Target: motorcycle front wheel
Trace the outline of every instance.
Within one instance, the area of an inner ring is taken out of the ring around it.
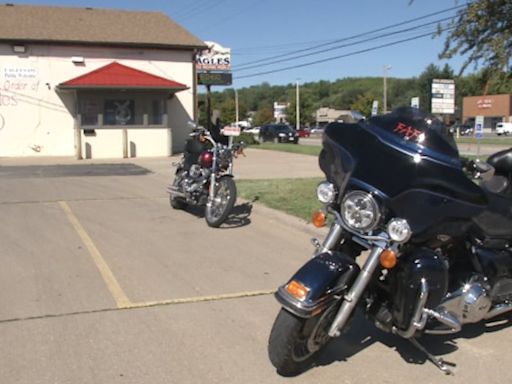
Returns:
[[[338,305],[333,304],[321,313],[311,318],[301,318],[291,313],[284,309],[281,309],[275,321],[270,334],[268,346],[268,352],[270,360],[280,375],[289,377],[298,375],[306,370],[312,363],[315,357],[327,344],[331,340],[328,331],[339,307]]]
[[[215,195],[212,201],[207,204],[205,211],[205,220],[210,227],[218,227],[225,222],[235,203],[236,199],[236,186],[232,177],[224,176],[219,179],[215,187]]]

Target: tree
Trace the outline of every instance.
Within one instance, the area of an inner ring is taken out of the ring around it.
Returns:
[[[267,124],[272,122],[274,119],[272,106],[268,105],[266,105],[260,108],[256,113],[254,119],[254,124],[255,126]]]
[[[457,16],[447,27],[451,29],[446,39],[444,48],[439,58],[450,58],[458,54],[468,56],[461,68],[460,75],[472,63],[476,68],[480,64],[490,70],[489,79],[500,83],[509,81],[511,66],[510,60],[512,49],[512,0],[473,0],[468,3],[466,7],[458,11]]]
[[[362,113],[367,118],[371,116],[373,102],[375,98],[372,94],[368,93],[366,93],[359,96],[355,103],[352,104],[351,107],[352,110],[356,110]]]

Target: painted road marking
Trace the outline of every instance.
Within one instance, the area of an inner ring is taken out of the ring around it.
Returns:
[[[92,314],[125,310],[149,308],[163,306],[167,306],[205,302],[222,301],[227,300],[269,295],[274,294],[276,290],[270,290],[250,291],[228,294],[224,294],[208,296],[204,296],[156,301],[152,301],[137,303],[132,303],[124,307],[112,308],[106,308],[91,310],[70,312],[66,313],[52,314],[5,319],[0,319],[0,324],[5,323],[56,318]]]
[[[92,240],[78,220],[67,203],[64,201],[59,201],[59,204],[64,211],[67,217],[89,252],[104,281],[111,293],[115,301],[118,308],[129,308],[133,305],[125,294],[117,280],[106,262]]]

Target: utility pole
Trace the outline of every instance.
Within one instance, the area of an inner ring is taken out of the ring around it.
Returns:
[[[299,86],[299,79],[297,79],[296,84],[296,130],[298,131],[300,128],[300,105]]]
[[[384,65],[383,87],[383,113],[386,114],[387,112],[387,74],[388,70],[392,68],[391,65]]]
[[[236,88],[234,88],[235,96],[235,123],[238,127],[239,119],[239,110],[238,97],[238,93]]]

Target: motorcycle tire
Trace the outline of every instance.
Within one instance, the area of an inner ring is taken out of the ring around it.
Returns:
[[[235,182],[232,178],[233,177],[225,176],[219,179],[217,183],[215,196],[210,206],[207,204],[205,211],[205,220],[210,227],[218,227],[225,222],[235,203],[237,194]]]
[[[173,196],[172,197],[172,193],[169,198],[169,200],[170,204],[173,209],[179,209],[181,210],[186,208],[187,204],[185,200],[181,198]],[[173,182],[173,186],[174,186],[178,185],[182,177],[183,172],[182,170],[177,172],[175,178]]]
[[[291,313],[284,309],[281,309],[275,321],[270,334],[268,345],[268,352],[270,360],[280,375],[288,377],[295,376],[303,372],[310,367],[317,354],[327,345],[331,338],[327,334],[339,306],[334,304],[316,316],[309,318],[301,318]]]
[[[186,208],[187,204],[184,200],[177,197],[173,197],[171,194],[170,199],[170,204],[172,208],[182,210]]]

